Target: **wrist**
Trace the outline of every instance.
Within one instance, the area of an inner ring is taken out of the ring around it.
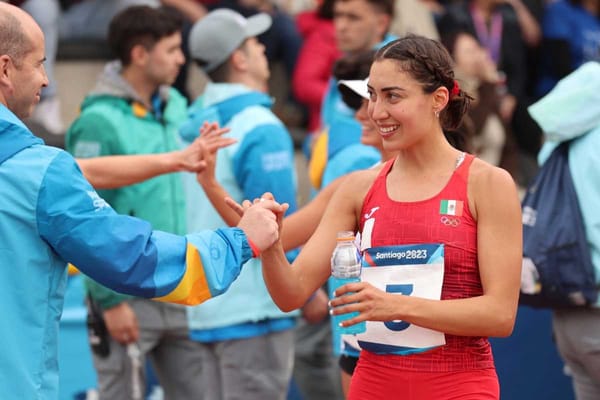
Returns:
[[[182,165],[178,156],[179,151],[171,151],[173,152],[164,153],[162,159],[163,171],[168,172],[174,172],[182,170]]]
[[[257,245],[248,237],[247,236],[247,241],[251,250],[253,259],[254,258],[258,258],[260,256],[261,252]]]
[[[265,260],[265,257],[270,258],[277,257],[282,254],[285,259],[285,252],[282,244],[280,239],[277,239],[271,246],[261,252],[261,258]]]

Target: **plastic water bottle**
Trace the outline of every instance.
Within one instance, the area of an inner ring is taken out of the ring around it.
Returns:
[[[360,281],[361,269],[361,259],[359,251],[354,242],[355,237],[352,231],[343,231],[337,233],[337,245],[333,252],[331,259],[331,281],[332,291],[346,284]],[[334,333],[341,334],[356,334],[366,332],[366,322],[362,322],[351,326],[343,327],[339,325],[342,321],[353,318],[359,314],[357,311],[351,313],[341,314],[332,316]]]

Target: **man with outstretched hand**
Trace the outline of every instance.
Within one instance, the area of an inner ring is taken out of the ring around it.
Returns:
[[[136,296],[187,304],[196,304],[223,293],[239,273],[243,263],[252,257],[252,246],[260,251],[271,245],[278,238],[277,224],[272,210],[278,211],[282,207],[271,199],[254,205],[235,228],[227,228],[187,235],[183,237],[152,230],[150,224],[139,219],[119,215],[100,197],[83,177],[73,158],[64,151],[46,146],[21,121],[32,113],[41,91],[48,83],[44,68],[44,36],[39,27],[30,16],[19,8],[0,2],[0,235],[3,239],[0,245],[0,301],[3,317],[0,334],[4,349],[0,358],[0,392],[21,398],[56,399],[58,395],[57,339],[65,286],[67,261],[75,264],[83,273],[116,290]]]

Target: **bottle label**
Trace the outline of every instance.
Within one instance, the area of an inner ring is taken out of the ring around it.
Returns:
[[[444,274],[444,244],[424,244],[419,245],[386,246],[367,249],[363,255],[363,266],[361,279],[384,291],[401,295],[418,297],[427,299],[440,300]],[[445,344],[445,337],[444,333],[414,325],[404,321],[367,321],[366,332],[355,336],[344,335],[342,339],[353,347],[359,347],[376,353],[397,354],[408,354],[422,352]]]

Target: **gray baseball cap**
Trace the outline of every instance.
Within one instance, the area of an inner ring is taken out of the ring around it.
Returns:
[[[189,35],[189,46],[191,57],[208,63],[202,68],[207,72],[214,70],[228,59],[231,54],[247,39],[258,35],[269,29],[272,23],[271,17],[265,13],[260,13],[247,18],[230,9],[220,8],[209,13],[194,24]]]

